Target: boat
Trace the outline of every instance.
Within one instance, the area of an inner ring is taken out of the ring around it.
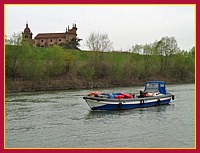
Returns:
[[[140,93],[133,94],[121,93],[108,93],[92,92],[85,96],[83,96],[83,98],[86,102],[92,111],[93,110],[122,110],[140,108],[155,106],[164,105],[169,104],[173,99],[174,101],[174,94],[166,92],[166,85],[164,81],[147,81],[145,85],[144,91],[140,91]]]

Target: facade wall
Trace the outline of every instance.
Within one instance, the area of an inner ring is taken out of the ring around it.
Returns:
[[[66,42],[66,39],[64,38],[41,38],[39,39],[34,39],[34,44],[32,45],[39,47],[49,47],[55,45],[59,45]]]

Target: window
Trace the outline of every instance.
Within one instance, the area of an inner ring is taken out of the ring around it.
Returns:
[[[58,40],[61,41],[61,39]]]
[[[43,42],[43,40],[40,41]]]
[[[160,87],[165,87],[165,84],[160,84]]]
[[[50,42],[52,42],[52,39],[50,39]]]
[[[145,91],[149,92],[153,91],[157,91],[158,89],[158,83],[148,83],[147,82]]]

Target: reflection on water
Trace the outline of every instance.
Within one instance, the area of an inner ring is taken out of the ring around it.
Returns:
[[[113,118],[113,117],[121,115],[123,111],[118,111],[112,110],[114,111],[89,111],[85,118],[85,119],[90,120],[88,119],[92,119],[99,118],[97,119],[102,118]]]
[[[49,147],[57,148],[117,148],[115,147],[125,148],[194,148],[194,84],[189,84],[187,85],[183,85],[169,86],[169,90],[175,93],[176,97],[175,101],[168,105],[158,106],[154,107],[112,111],[91,111],[88,106],[82,98],[82,95],[85,95],[91,91],[88,90],[77,91],[43,92],[8,94],[6,96],[6,148],[51,148]],[[120,88],[121,91],[128,92],[139,89],[137,88]],[[112,90],[105,89],[105,92],[112,92]],[[116,93],[119,89],[115,89]]]
[[[105,117],[107,118],[111,117],[112,119],[114,116],[127,115],[133,115],[134,117],[134,114],[138,115],[138,114],[142,115],[143,114],[155,112],[162,114],[163,113],[170,109],[173,109],[174,108],[174,104],[170,104],[166,105],[159,106],[144,108],[140,108],[125,110],[120,110],[104,111],[89,111],[85,118],[87,119],[98,118],[102,118],[100,117],[105,118]]]

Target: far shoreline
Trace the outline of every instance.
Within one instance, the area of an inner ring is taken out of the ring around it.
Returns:
[[[24,81],[20,82],[21,83],[13,81],[11,82],[8,83],[13,85],[11,86],[13,87],[6,87],[6,83],[5,86],[5,94],[25,92],[41,92],[62,91],[68,91],[85,90],[97,90],[106,89],[119,88],[123,88],[137,86],[142,86],[144,85],[146,81],[142,82],[132,83],[129,85],[120,85],[122,84],[117,85],[109,84],[111,85],[106,84],[102,84],[98,85],[97,84],[92,87],[90,86],[81,84],[79,87],[77,84],[73,86],[71,85],[67,86],[63,86],[63,85],[59,87],[60,86],[32,86],[32,85],[28,87],[26,83],[26,86],[20,85],[22,86],[14,86],[18,84],[19,85],[24,83]],[[191,81],[181,81],[175,82],[165,81],[166,83],[166,85],[170,85],[187,84],[195,84],[195,82]],[[161,80],[159,81],[164,81],[162,80]],[[148,81],[150,81],[149,79]]]

